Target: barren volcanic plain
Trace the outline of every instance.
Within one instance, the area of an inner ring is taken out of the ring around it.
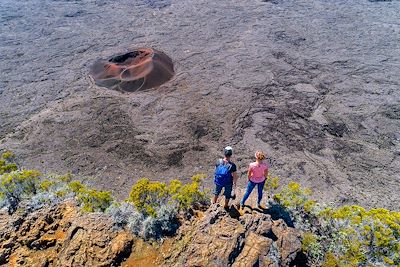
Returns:
[[[203,173],[209,174],[208,185],[212,185],[213,164],[225,145],[234,147],[234,159],[242,173],[240,186],[246,183],[245,170],[257,148],[267,151],[272,175],[280,176],[282,182],[296,181],[314,189],[317,200],[357,203],[370,207],[400,208],[400,1],[290,0],[220,0],[216,1],[194,0],[122,0],[118,1],[104,0],[1,0],[0,8],[0,148],[13,150],[21,166],[52,173],[71,173],[100,189],[108,189],[122,198],[127,196],[132,184],[142,176],[161,181],[176,178],[186,181],[192,174]],[[175,73],[172,79],[156,88],[130,93],[124,93],[97,86],[89,74],[91,65],[97,60],[140,47],[149,47],[163,52],[173,60]]]

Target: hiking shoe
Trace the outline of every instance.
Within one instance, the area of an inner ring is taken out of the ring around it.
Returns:
[[[238,209],[238,211],[241,217],[242,216],[245,214],[245,210],[243,208],[239,208],[241,209]]]

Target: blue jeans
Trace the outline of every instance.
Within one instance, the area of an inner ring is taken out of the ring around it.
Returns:
[[[244,194],[243,198],[240,202],[241,205],[245,205],[244,204],[250,195],[256,185],[257,185],[258,193],[258,200],[257,204],[260,204],[262,199],[263,193],[263,189],[265,182],[265,181],[258,183],[253,182],[249,180],[247,186],[245,194]]]

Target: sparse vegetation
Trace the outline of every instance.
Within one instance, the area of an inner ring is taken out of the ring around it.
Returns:
[[[85,212],[105,211],[111,204],[113,200],[110,192],[104,191],[100,191],[89,188],[78,181],[73,181],[68,184],[68,188],[74,193],[79,203],[82,203],[82,210]]]
[[[138,210],[146,215],[157,217],[156,208],[164,205],[177,206],[178,210],[185,211],[197,205],[207,204],[208,199],[205,192],[200,189],[202,181],[206,176],[200,174],[192,177],[192,183],[183,185],[179,180],[173,180],[167,185],[166,183],[154,181],[145,178],[139,180],[132,188],[130,195],[127,201],[132,203]]]
[[[207,194],[201,185],[205,175],[196,175],[192,177],[192,183],[184,184],[176,179],[167,183],[142,179],[133,185],[129,198],[125,202],[119,203],[113,200],[110,192],[94,190],[78,181],[73,181],[71,174],[60,176],[45,176],[34,170],[19,170],[16,164],[11,161],[14,157],[11,152],[5,152],[0,159],[0,207],[7,207],[10,213],[18,209],[20,202],[27,200],[27,209],[33,210],[49,204],[61,201],[68,197],[74,197],[81,206],[84,212],[106,211],[113,217],[116,227],[124,227],[128,229],[134,234],[145,239],[160,238],[167,235],[173,235],[179,227],[179,218],[185,217],[192,209],[207,205],[209,200]],[[378,208],[367,210],[361,206],[351,205],[342,206],[337,208],[318,203],[311,198],[312,191],[292,182],[280,189],[278,177],[268,178],[265,188],[275,193],[269,209],[280,210],[282,219],[286,213],[287,219],[292,221],[295,227],[303,230],[302,249],[308,256],[310,265],[315,266],[333,267],[340,266],[400,266],[400,212]]]
[[[24,206],[27,210],[31,211],[53,203],[57,203],[66,198],[73,197],[81,207],[82,212],[103,212],[107,210],[112,216],[117,227],[126,227],[136,235],[145,239],[156,238],[174,234],[179,226],[178,217],[187,214],[191,209],[208,203],[208,198],[201,185],[205,175],[196,175],[192,177],[192,183],[184,184],[177,180],[172,180],[169,184],[142,179],[137,182],[133,187],[127,202],[119,203],[113,200],[110,192],[96,190],[88,187],[79,181],[73,181],[71,174],[61,175],[44,175],[34,170],[18,170],[12,160],[15,156],[10,152],[5,152],[1,158],[0,207],[7,207],[10,213],[16,210],[22,200],[27,200]]]
[[[14,171],[18,170],[17,165],[11,160],[14,158],[14,154],[12,152],[8,151],[5,151],[0,157],[0,175]]]
[[[24,197],[30,197],[36,194],[37,190],[38,178],[41,174],[37,171],[31,170],[18,170],[16,164],[11,160],[15,157],[11,152],[7,151],[1,155],[0,160],[0,206],[2,207],[6,206],[10,213],[16,210],[19,204]]]
[[[37,193],[37,183],[40,173],[36,171],[30,170],[22,170],[20,171],[13,171],[8,173],[4,173],[1,177],[0,186],[0,198],[3,198],[4,203],[8,208],[10,213],[16,210],[21,200],[25,197],[30,197]]]
[[[273,177],[269,174],[264,185],[264,189],[268,191],[269,192],[275,192],[279,187],[279,181],[280,181],[279,177]]]
[[[367,210],[362,207],[354,205],[348,205],[335,208],[320,204],[309,198],[312,194],[311,190],[302,187],[296,183],[290,183],[274,196],[274,201],[284,209],[289,210],[292,218],[296,227],[306,231],[303,237],[303,241],[302,246],[303,250],[308,256],[312,265],[317,266],[399,266],[400,262],[400,212],[383,209],[375,209]]]
[[[1,170],[0,183],[0,203],[2,207],[7,207],[10,213],[14,212],[18,207],[21,201],[25,199],[30,200],[27,206],[30,209],[35,209],[52,200],[63,198],[67,196],[75,197],[78,203],[82,205],[82,210],[86,212],[103,211],[110,206],[112,199],[110,192],[100,191],[88,188],[78,181],[71,182],[71,174],[60,176],[49,176],[44,178],[42,174],[35,170],[18,170],[12,160],[15,156],[9,151],[2,154],[0,161]]]
[[[184,184],[177,180],[173,180],[168,184],[147,179],[141,179],[133,186],[127,202],[119,206],[111,207],[110,212],[119,226],[123,221],[133,233],[146,239],[153,238],[159,238],[166,235],[173,235],[179,226],[178,217],[180,213],[187,214],[190,209],[202,206],[208,204],[209,200],[205,192],[201,187],[202,181],[206,176],[200,174],[192,177],[192,183]],[[127,205],[133,205],[129,209]]]

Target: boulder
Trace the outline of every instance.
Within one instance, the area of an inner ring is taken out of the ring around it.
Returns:
[[[133,238],[129,232],[113,230],[113,221],[106,215],[100,213],[82,214],[74,201],[67,201],[63,203],[28,213],[8,215],[0,214],[1,218],[8,222],[0,224],[0,264],[8,263],[23,266],[105,266],[118,265],[132,252]],[[18,224],[12,223],[16,221],[21,222]]]
[[[230,216],[238,212],[232,212],[233,207],[228,212],[217,204],[211,206],[202,219],[195,221],[189,226],[182,227],[178,241],[186,241],[182,247],[182,242],[176,242],[177,246],[172,249],[173,252],[166,256],[165,265],[174,266],[289,266],[294,261],[297,254],[301,252],[301,232],[293,228],[287,226],[283,220],[272,221],[270,214],[259,212],[246,213],[238,218]]]

